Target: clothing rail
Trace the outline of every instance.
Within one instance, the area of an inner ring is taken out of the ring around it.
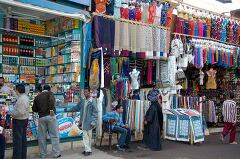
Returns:
[[[188,37],[199,39],[209,40],[221,43],[234,46],[236,47],[240,47],[240,45],[233,44],[225,42],[212,38],[206,37],[202,37],[185,34],[179,33],[173,33],[171,34],[176,35]]]
[[[92,15],[95,16],[101,16],[108,19],[122,21],[120,22],[125,22],[138,25],[142,25],[146,26],[155,27],[166,30],[171,30],[169,29],[171,28],[167,27],[156,25],[145,23],[131,20],[120,18],[116,18],[113,16],[111,16],[99,13],[93,12]]]

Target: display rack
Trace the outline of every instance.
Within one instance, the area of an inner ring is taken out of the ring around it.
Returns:
[[[79,77],[80,65],[80,33],[77,29],[73,29],[60,34],[61,36],[56,43],[56,38],[52,39],[48,37],[45,38],[34,35],[25,34],[24,36],[22,31],[20,35],[14,31],[4,32],[0,32],[0,38],[1,68],[2,68],[0,73],[5,77],[7,77],[7,81],[14,83],[35,83],[35,77],[40,76],[49,76],[48,72],[50,67],[52,67],[54,61],[54,57],[56,57],[57,62],[55,63],[56,67],[62,66],[63,70],[66,65],[76,64],[78,68],[77,70],[67,71],[57,71],[56,74],[70,74],[76,73]],[[55,52],[56,56],[53,56],[49,49],[53,48],[53,46],[57,48]],[[81,82],[78,78],[77,80],[73,80],[63,81],[61,82]],[[66,58],[71,57],[66,61],[61,61],[64,57]],[[72,48],[71,47],[74,43],[79,46]],[[69,32],[73,33],[69,39]],[[55,83],[58,81],[47,82],[50,83]],[[67,39],[64,42],[61,38]],[[61,46],[63,44],[62,50],[60,50]],[[67,46],[70,52],[66,50]],[[42,41],[44,45],[40,45]],[[12,74],[16,76],[8,76]],[[63,34],[66,36],[62,36]]]

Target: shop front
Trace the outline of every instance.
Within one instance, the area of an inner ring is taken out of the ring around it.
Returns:
[[[14,89],[15,84],[21,83],[25,85],[29,97],[32,105],[34,98],[41,90],[41,86],[46,84],[50,85],[56,99],[56,108],[57,110],[56,117],[58,121],[60,136],[61,139],[80,136],[82,131],[77,127],[79,120],[80,112],[71,112],[65,113],[63,108],[68,108],[74,106],[79,102],[80,90],[83,84],[81,77],[82,70],[82,56],[84,40],[83,30],[84,24],[90,17],[89,13],[85,11],[65,6],[44,0],[36,1],[25,0],[13,1],[0,1],[0,2],[1,23],[0,30],[0,49],[1,71],[1,75],[5,80],[5,84]],[[7,143],[12,143],[12,129],[11,118],[8,112],[8,106],[12,105],[16,102],[16,98],[11,94],[0,94],[1,104],[0,106],[1,110],[0,123],[4,130]],[[30,114],[27,132],[27,141],[33,141],[37,140],[37,136],[38,118],[37,114],[33,113],[30,106]]]

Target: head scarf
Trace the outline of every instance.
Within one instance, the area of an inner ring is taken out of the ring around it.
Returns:
[[[149,92],[147,96],[148,100],[151,102],[155,102],[159,100],[159,91],[155,89],[154,89],[150,91]]]

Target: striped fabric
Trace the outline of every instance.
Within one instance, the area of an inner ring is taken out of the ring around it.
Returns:
[[[224,100],[222,112],[224,118],[224,122],[234,123],[236,122],[237,110],[236,106],[236,102],[235,102],[232,100],[226,100],[225,102]]]

